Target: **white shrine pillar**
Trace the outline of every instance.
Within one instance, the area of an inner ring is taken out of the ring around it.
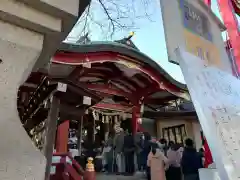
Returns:
[[[47,63],[59,44],[67,35],[76,21],[80,10],[80,15],[89,1],[87,0],[82,0],[79,6],[79,0],[73,0],[69,1],[63,0],[1,0],[0,3],[0,87],[0,112],[1,116],[0,123],[0,179],[9,180],[19,179],[24,180],[44,180],[45,158],[36,148],[23,128],[18,116],[17,107],[17,93],[19,85],[23,83],[35,64],[35,69],[40,68],[43,64]]]

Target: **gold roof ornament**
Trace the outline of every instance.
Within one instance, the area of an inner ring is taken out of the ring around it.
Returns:
[[[134,31],[130,32],[129,36],[127,37],[127,41],[128,41],[136,34],[133,32]]]
[[[131,33],[130,31],[130,36],[134,36],[135,34],[136,33],[132,31]]]

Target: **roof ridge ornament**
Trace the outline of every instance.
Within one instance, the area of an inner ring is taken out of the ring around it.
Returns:
[[[139,51],[139,50],[136,46],[132,41],[131,39],[135,34],[135,32],[133,31],[131,32],[130,32],[129,36],[119,40],[116,40],[115,42],[126,45],[127,46],[129,46]]]

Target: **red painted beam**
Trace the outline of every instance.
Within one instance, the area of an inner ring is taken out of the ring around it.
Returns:
[[[144,103],[147,104],[160,105],[172,100],[176,100],[178,98],[174,96],[168,96],[170,97],[156,98],[148,98],[144,99]]]
[[[135,84],[133,84],[130,80],[125,77],[121,76],[117,77],[115,77],[115,75],[111,74],[113,75],[107,75],[91,72],[93,73],[86,74],[81,76],[80,79],[86,77],[92,78],[96,77],[94,78],[99,78],[106,81],[112,81],[114,83],[118,84],[123,87],[129,90],[129,91],[133,91],[136,90]]]
[[[130,95],[133,94],[135,98],[134,98],[136,102],[136,100],[140,100],[146,98],[150,95],[156,92],[164,91],[161,89],[154,83],[155,84],[151,84],[144,88],[139,88],[132,92],[130,90],[127,92],[120,88],[119,88],[113,84],[114,87],[113,89],[113,87],[105,85],[87,85],[88,88],[94,90],[99,90],[99,86],[102,86],[100,91],[106,94],[108,94],[119,95],[119,94],[123,96],[128,94],[128,96],[132,96]],[[114,81],[117,85],[119,83],[115,81]],[[105,89],[110,88],[112,88],[108,90],[108,91]],[[95,75],[93,75],[90,77],[95,77]],[[126,86],[123,88],[127,88]],[[117,90],[115,89],[114,88],[117,88]],[[102,90],[103,87],[104,90]],[[87,77],[89,76],[88,74]],[[109,92],[110,90],[110,94]]]
[[[67,120],[65,121],[59,125],[57,130],[56,147],[56,152],[61,153],[68,153],[68,145],[69,129],[69,122],[70,124],[69,120]]]
[[[227,29],[227,31],[229,38],[230,43],[233,49],[233,53],[236,63],[238,70],[239,73],[240,71],[240,35],[238,27],[238,23],[236,17],[236,16],[233,12],[233,6],[232,1],[228,0],[218,0],[219,8],[220,12],[222,16],[223,21]]]
[[[117,74],[110,70],[104,69],[100,69],[90,68],[89,70],[83,71],[85,72],[81,75],[83,76],[87,76],[89,74],[97,74],[111,78],[109,77],[113,76],[113,78],[119,76],[121,76]]]
[[[92,84],[82,83],[84,86],[85,87],[90,89],[91,90],[97,91],[100,92],[107,94],[115,95],[117,96],[121,96],[126,98],[132,102],[133,103],[137,102],[137,98],[136,100],[133,95],[129,93],[127,93],[117,89],[113,89],[111,86],[107,85],[96,84]]]
[[[69,77],[73,78],[78,80],[78,79],[86,77],[95,77],[100,78],[107,81],[112,81],[119,84],[130,91],[130,92],[135,90],[140,87],[133,81],[127,77],[115,66],[106,65],[108,66],[108,69],[100,69],[100,65],[97,69],[97,67],[87,68],[82,68],[76,67],[74,71],[71,73]],[[109,67],[113,67],[111,70]]]
[[[156,85],[152,85],[147,87],[139,89],[138,90],[138,91],[133,94],[139,98],[137,99],[144,99],[148,97],[150,95],[156,92],[160,92],[165,90],[159,89],[161,88],[154,86]]]
[[[117,59],[117,55],[116,53],[108,52],[100,52],[82,53],[75,53],[71,52],[69,53],[57,52],[52,59],[52,62],[55,63],[61,64],[76,65],[81,65],[88,62],[95,63],[100,62],[98,63],[107,62],[117,61],[120,59]]]
[[[118,84],[123,87],[127,89],[132,92],[140,87],[134,82],[129,79],[128,79],[125,77],[120,77],[118,78],[110,79],[110,81],[112,81],[114,83]]]
[[[204,0],[204,1],[207,6],[211,7],[211,0]]]
[[[125,76],[123,72],[116,67],[117,68],[111,69],[101,69],[93,68],[85,70],[82,74],[81,77],[92,77],[97,76],[106,79],[106,80],[119,81],[124,87],[129,88],[134,90],[138,88],[140,88],[137,83],[133,81],[129,78]]]
[[[135,134],[136,134],[139,128],[139,124],[138,120],[141,116],[140,109],[141,109],[141,105],[137,105],[133,107],[132,112],[132,133]]]
[[[131,111],[132,107],[133,106],[126,106],[119,104],[102,103],[101,103],[99,103],[93,106],[95,108],[102,109],[106,109],[120,111],[128,112]]]
[[[170,83],[167,79],[163,78],[161,74],[157,71],[152,69],[150,66],[146,65],[142,66],[138,64],[136,64],[137,60],[130,58],[126,56],[123,56],[116,52],[103,52],[81,53],[65,53],[59,52],[53,57],[52,62],[56,63],[74,65],[81,65],[88,62],[94,63],[113,62],[117,62],[122,60],[133,63],[137,65],[139,70],[144,73],[150,76],[159,86],[160,87],[167,90],[172,93],[181,96],[183,93],[174,84]]]

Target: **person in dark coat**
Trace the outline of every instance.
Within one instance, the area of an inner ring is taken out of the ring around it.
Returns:
[[[167,140],[163,138],[159,140],[160,144],[163,146],[161,148],[162,148],[165,156],[167,155],[167,152],[169,147],[168,146],[169,144],[167,144]],[[171,143],[170,144],[171,144]]]
[[[185,147],[183,153],[181,162],[182,172],[184,176],[184,180],[199,180],[199,178],[198,169],[202,168],[202,162],[201,158],[199,154],[196,150],[196,148],[194,148],[194,144],[193,140],[189,139],[186,139],[185,142]]]
[[[144,154],[145,156],[144,151],[144,144],[145,140],[143,139],[145,139],[144,134],[142,134],[139,139],[137,143],[136,142],[137,150],[137,157],[138,171],[140,171],[140,172],[145,170],[146,162],[145,164]]]
[[[151,135],[148,133],[144,133],[145,138],[144,141],[143,157],[143,160],[145,164],[145,169],[147,177],[148,180],[151,180],[150,167],[147,166],[147,164],[148,154],[150,153],[152,145],[151,139]]]
[[[134,162],[134,157],[135,147],[134,136],[133,138],[132,134],[128,133],[124,138],[124,147],[123,145],[124,153],[125,161],[126,175],[133,175],[135,169]]]
[[[201,157],[202,161],[202,165],[204,168],[204,163],[205,159],[204,154],[204,149],[202,148],[200,148],[198,152],[200,157]]]
[[[109,135],[108,139],[106,143],[107,143],[107,147],[110,148],[107,150],[110,150],[106,153],[107,165],[107,169],[108,173],[113,173],[114,171],[114,155],[113,142],[113,138],[112,134],[109,134]]]

